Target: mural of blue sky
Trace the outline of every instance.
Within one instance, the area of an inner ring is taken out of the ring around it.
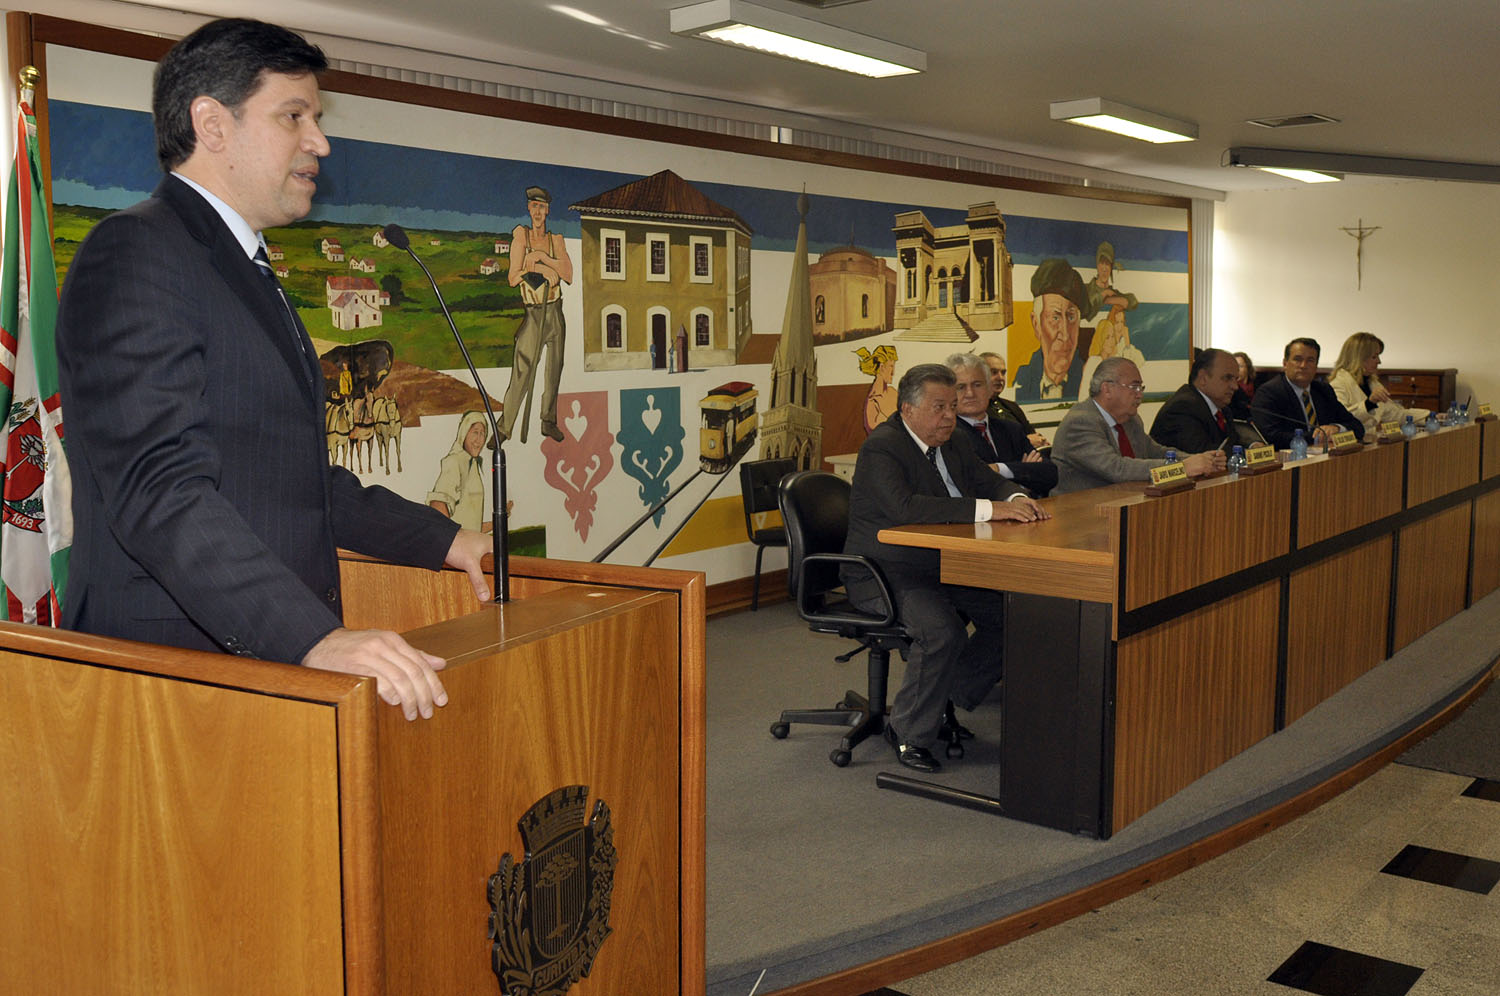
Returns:
[[[378,225],[394,221],[412,228],[501,233],[527,222],[522,191],[534,183],[548,188],[553,198],[552,227],[570,238],[579,236],[578,218],[566,207],[638,178],[632,174],[439,151],[334,137],[331,154],[323,163],[311,220]],[[160,178],[149,113],[54,100],[49,104],[55,202],[108,209],[124,208],[148,195]],[[1017,264],[1035,265],[1045,258],[1061,256],[1082,270],[1093,270],[1098,243],[1111,241],[1122,269],[1187,273],[1189,253],[1187,232],[1038,218],[1005,213],[1003,189],[994,194],[1007,223],[1007,244]],[[964,223],[965,210],[815,195],[808,216],[810,250],[819,253],[852,243],[881,255],[895,255],[893,224],[896,213],[919,208],[936,228]],[[796,242],[798,192],[694,181],[703,194],[737,212],[753,228],[756,249],[790,251]]]

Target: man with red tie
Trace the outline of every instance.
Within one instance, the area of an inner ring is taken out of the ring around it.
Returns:
[[[1138,366],[1124,357],[1110,357],[1099,363],[1089,383],[1089,399],[1074,406],[1059,424],[1055,437],[1052,457],[1059,469],[1059,483],[1053,494],[1060,494],[1122,482],[1150,480],[1150,469],[1163,465],[1166,449],[1149,437],[1137,412],[1145,389]],[[1226,459],[1221,449],[1188,455],[1179,453],[1190,476],[1201,476],[1224,468]]]
[[[1199,352],[1191,366],[1189,383],[1182,385],[1160,410],[1152,424],[1150,435],[1157,443],[1183,454],[1247,444],[1234,424],[1236,419],[1249,419],[1249,409],[1242,399],[1237,399],[1238,363],[1232,353],[1218,349],[1207,349]]]

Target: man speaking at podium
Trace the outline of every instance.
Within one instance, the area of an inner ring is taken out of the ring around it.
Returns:
[[[350,471],[329,464],[324,431],[322,373],[310,340],[265,260],[262,230],[291,223],[309,213],[320,161],[330,150],[323,132],[317,74],[328,66],[322,51],[290,31],[255,20],[212,21],[179,42],[159,63],[153,81],[153,113],[159,160],[167,175],[149,199],[101,221],[79,249],[62,290],[57,330],[62,392],[67,408],[76,538],[62,620],[68,628],[156,643],[230,653],[376,677],[380,696],[412,719],[446,703],[440,659],[416,650],[394,632],[343,629],[336,546],[433,569],[445,563],[466,570],[481,601],[490,597],[479,563],[490,541],[382,488],[364,487]]]

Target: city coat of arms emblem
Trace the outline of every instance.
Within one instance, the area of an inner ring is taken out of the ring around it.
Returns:
[[[579,979],[588,975],[601,944],[611,931],[608,921],[616,859],[609,807],[596,800],[591,820],[584,824],[589,788],[576,785],[559,788],[534,804],[517,823],[525,846],[525,858],[518,863],[506,852],[488,883],[492,966],[504,996],[561,996]]]

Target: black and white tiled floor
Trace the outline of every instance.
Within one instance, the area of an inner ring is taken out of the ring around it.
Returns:
[[[1500,784],[1402,765],[1391,765],[1316,811],[1197,869],[1045,932],[879,991],[880,996],[1150,996],[1236,994],[1348,996],[1498,996],[1500,990]]]

